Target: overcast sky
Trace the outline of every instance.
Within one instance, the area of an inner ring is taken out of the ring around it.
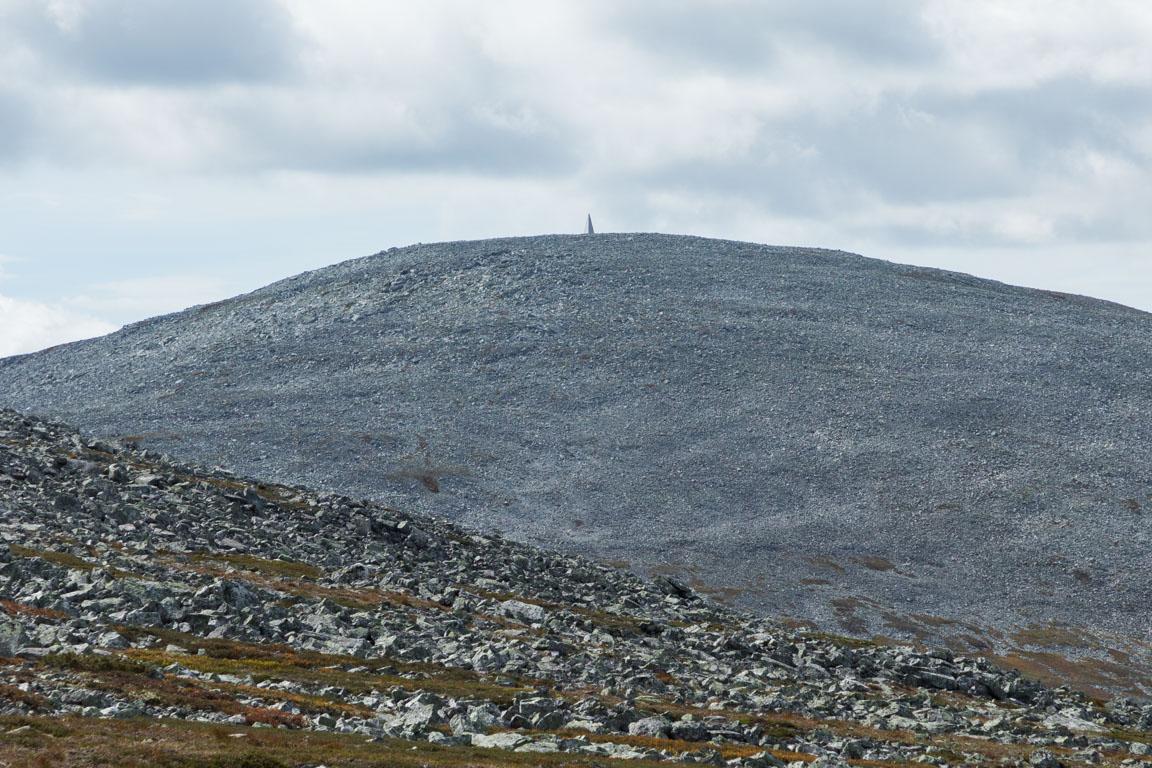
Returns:
[[[1142,0],[709,0],[419,0],[0,0],[0,356],[113,330],[124,323],[245,292],[301,271],[416,242],[579,231],[589,211],[600,231],[655,231],[847,250],[887,260],[954,269],[1014,283],[1094,295],[1152,311],[1152,5]]]

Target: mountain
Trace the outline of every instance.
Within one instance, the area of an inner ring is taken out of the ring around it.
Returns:
[[[0,361],[0,404],[73,424],[92,437],[121,439],[158,452],[290,485],[301,484],[411,510],[519,540],[668,575],[741,606],[842,634],[906,639],[998,654],[1033,672],[1067,674],[1068,655],[1078,659],[1087,681],[1102,688],[1131,686],[1133,666],[1148,669],[1149,527],[1145,513],[1152,495],[1151,392],[1143,369],[1152,357],[1152,315],[1114,304],[828,251],[672,236],[596,234],[447,243],[395,249],[290,278],[244,296],[135,324],[112,335]]]
[[[987,764],[1049,768],[1128,761],[1152,754],[1152,708],[1121,699],[1106,704],[1065,688],[1054,689],[978,659],[797,632],[702,597],[672,578],[643,579],[614,567],[475,532],[370,502],[208,470],[84,437],[68,428],[0,410],[0,738],[0,764],[11,766],[213,768],[570,765],[697,763],[737,768]]]

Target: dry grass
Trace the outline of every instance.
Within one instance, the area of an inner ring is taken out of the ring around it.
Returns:
[[[106,568],[99,563],[89,561],[67,552],[37,549],[15,545],[9,545],[10,551],[15,558],[38,558],[60,567],[90,571],[97,568]],[[139,575],[109,567],[105,569],[113,578],[139,578]]]
[[[1012,639],[1021,646],[1036,646],[1044,648],[1071,647],[1078,648],[1099,647],[1087,634],[1082,631],[1069,627],[1049,624],[1047,625],[1033,625],[1012,635]]]
[[[805,560],[809,563],[816,566],[831,569],[844,574],[847,570],[842,566],[829,558],[823,557],[806,557]]]
[[[21,703],[27,706],[33,710],[51,710],[51,705],[47,700],[37,694],[25,691],[15,686],[4,684],[0,684],[0,701],[4,701],[14,703]]]
[[[11,729],[0,735],[0,760],[16,765],[38,765],[30,760],[47,754],[53,766],[103,765],[112,768],[155,766],[182,768],[325,765],[335,768],[382,766],[548,766],[612,764],[612,760],[574,755],[548,755],[457,747],[447,748],[412,742],[365,743],[364,738],[293,730],[304,722],[298,717],[263,707],[247,707],[236,702],[237,696],[258,696],[267,701],[291,701],[306,712],[327,711],[337,714],[371,715],[339,700],[230,684],[152,677],[143,671],[174,660],[199,671],[251,676],[255,679],[287,679],[310,685],[330,685],[354,693],[400,685],[409,690],[423,689],[457,697],[471,695],[507,704],[520,689],[491,685],[472,672],[429,665],[405,664],[404,674],[420,674],[423,679],[401,677],[381,668],[390,662],[294,651],[284,647],[202,639],[170,632],[134,629],[138,633],[150,633],[193,650],[205,649],[205,655],[173,655],[151,650],[134,650],[96,662],[73,662],[65,656],[51,659],[87,676],[91,687],[124,692],[144,702],[243,714],[249,723],[265,723],[279,728],[251,729],[145,720],[65,720],[55,723],[37,718],[0,718],[0,727]],[[821,727],[838,738],[871,739],[908,744],[931,744],[960,760],[963,753],[978,753],[990,761],[1027,759],[1032,747],[1025,744],[1006,745],[981,739],[944,734],[928,736],[908,731],[882,731],[856,722],[804,717],[786,713],[753,714],[680,705],[654,697],[645,701],[645,707],[676,718],[689,713],[701,718],[716,715],[759,727],[763,733],[778,739],[794,738]],[[726,760],[761,751],[750,745],[713,745],[631,736],[556,732],[561,735],[688,752],[707,746],[718,749]],[[959,693],[941,693],[942,701],[962,706],[971,701]],[[774,751],[780,759],[810,761],[813,756]],[[852,761],[854,765],[894,766],[899,764]],[[1125,734],[1124,739],[1144,740],[1149,734]],[[565,696],[582,696],[589,692],[568,691]],[[1116,763],[1120,757],[1106,756],[1105,763]],[[18,724],[28,729],[11,733]]]
[[[318,584],[312,580],[323,575],[323,570],[307,564],[264,559],[241,555],[198,554],[194,556],[165,555],[160,559],[163,564],[176,570],[190,571],[221,578],[241,580],[254,585],[271,589],[296,597],[309,599],[326,598],[342,606],[355,610],[374,610],[386,604],[402,607],[415,607],[443,612],[450,609],[435,602],[396,592],[366,588],[331,587]],[[214,562],[229,567],[211,567]]]
[[[885,558],[872,556],[853,557],[852,559],[856,562],[872,570],[883,572],[892,571],[896,569],[895,565]]]
[[[610,631],[616,631],[631,635],[640,633],[639,627],[646,619],[594,610],[571,605],[559,604],[511,593],[495,593],[465,584],[457,584],[454,586],[462,591],[498,601],[515,600],[528,604],[539,606],[554,612],[565,611],[591,621],[595,627]],[[484,615],[483,618],[506,624],[512,624],[501,617],[495,617]]]
[[[12,544],[8,546],[12,555],[18,558],[38,558],[62,567],[73,569],[91,570],[100,567],[99,564],[85,560],[73,554],[48,550],[35,549]]]
[[[909,617],[889,612],[882,612],[881,616],[884,624],[894,630],[914,636],[918,641],[925,642],[929,642],[934,636],[934,632],[926,628],[917,621]]]
[[[55,610],[39,608],[34,606],[30,606],[10,600],[0,600],[0,610],[10,615],[20,615],[38,618],[44,618],[58,620],[69,618],[68,614]]]
[[[152,671],[152,667],[135,659],[116,654],[103,655],[77,654],[51,654],[42,658],[42,663],[50,666],[82,672],[119,672],[137,675],[147,675]]]
[[[755,590],[727,587],[716,587],[706,586],[693,580],[689,585],[697,592],[709,596],[714,600],[723,604],[728,604],[744,595],[756,593]]]
[[[619,761],[601,757],[561,754],[520,753],[467,747],[442,747],[422,742],[389,741],[369,742],[364,737],[269,728],[258,729],[172,721],[138,720],[92,720],[0,717],[0,727],[8,731],[0,735],[0,762],[31,768],[292,768],[305,765],[325,765],[331,768],[462,768],[469,765],[476,768],[589,766],[624,765],[640,768],[653,768],[662,764],[646,761]]]
[[[160,629],[117,628],[132,640],[148,633],[167,643],[176,644],[189,650],[192,655],[175,655],[153,650],[130,650],[125,652],[130,658],[149,665],[161,666],[176,662],[200,672],[251,676],[255,682],[272,679],[286,680],[309,685],[325,685],[343,688],[355,694],[397,686],[410,690],[421,689],[456,697],[470,695],[489,699],[502,704],[510,703],[516,694],[544,681],[528,680],[512,686],[495,685],[473,671],[425,663],[404,662],[392,659],[367,659],[294,650],[285,646],[254,644],[218,639],[208,639]],[[365,670],[351,673],[343,667]],[[268,692],[259,692],[265,698],[269,698]]]
[[[843,636],[825,632],[804,632],[803,637],[811,639],[825,641],[830,641],[846,647],[855,649],[875,647],[881,644],[873,640]]]
[[[1139,697],[1146,696],[1140,686],[1152,686],[1152,680],[1146,675],[1137,674],[1131,666],[1089,657],[1077,659],[1059,653],[1022,650],[1004,654],[984,653],[979,655],[1003,667],[1017,669],[1024,675],[1052,686],[1071,685],[1091,697],[1106,700],[1113,698],[1116,691]]]
[[[217,563],[275,578],[315,580],[322,578],[325,573],[322,568],[299,562],[266,559],[244,554],[224,554],[194,553],[187,556],[188,562],[198,565],[205,563]]]
[[[421,742],[366,742],[363,737],[269,729],[257,729],[152,721],[67,721],[49,724],[33,718],[15,719],[29,729],[13,738],[0,735],[0,759],[15,759],[17,765],[38,765],[19,760],[48,754],[53,762],[41,764],[69,768],[99,764],[111,768],[142,768],[147,765],[168,768],[284,768],[322,763],[333,768],[381,768],[385,766],[442,768],[539,766],[543,767],[625,765],[647,768],[658,764],[646,761],[618,761],[601,757],[561,754],[520,753],[465,747],[441,747]],[[935,737],[931,742],[942,756],[954,763],[962,762],[962,753],[975,752],[991,762],[1026,759],[1033,748],[1027,745],[1006,745],[966,738],[946,739]],[[641,747],[695,751],[707,745],[631,736],[611,737],[589,737],[594,741],[612,741]],[[728,758],[756,753],[761,749],[745,745],[720,745],[720,752]],[[768,750],[785,761],[813,762],[815,756],[774,750]],[[907,766],[906,762],[849,761],[856,766]],[[1121,756],[1105,755],[1105,764],[1116,764]],[[1070,751],[1057,748],[1053,751],[1065,760]]]
[[[954,627],[958,626],[969,627],[972,625],[967,625],[958,620],[952,619],[926,614],[908,614],[911,618],[924,624],[934,627]]]
[[[47,656],[43,663],[82,673],[85,679],[85,686],[97,690],[128,696],[148,705],[187,708],[199,711],[210,711],[243,715],[249,724],[259,722],[274,726],[301,728],[306,724],[302,717],[269,709],[244,705],[237,700],[238,687],[207,683],[168,676],[152,676],[153,667],[135,658],[120,655],[98,656]],[[252,689],[243,692],[268,698],[286,699],[277,693]]]

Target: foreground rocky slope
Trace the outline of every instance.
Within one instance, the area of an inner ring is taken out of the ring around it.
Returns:
[[[673,579],[642,580],[625,571],[336,495],[261,483],[84,438],[68,429],[2,410],[0,421],[0,663],[0,765],[294,766],[596,764],[619,760],[746,766],[980,764],[1043,766],[1130,763],[1152,752],[1152,709],[1121,700],[1104,705],[1067,689],[1052,689],[976,659],[799,633],[704,599]]]
[[[1067,649],[1078,647],[1096,685],[1111,687],[1149,657],[1147,600],[1152,588],[1146,508],[1152,493],[1152,446],[1145,429],[1152,402],[1144,369],[1152,353],[1151,316],[1125,307],[831,252],[657,235],[598,235],[452,243],[399,249],[299,276],[239,298],[138,324],[110,336],[0,362],[0,403],[74,423],[88,435],[129,438],[143,446],[289,484],[303,483],[461,522],[484,531],[673,575],[765,613],[810,620],[833,632],[945,642],[958,650],[991,647],[1057,673]]]

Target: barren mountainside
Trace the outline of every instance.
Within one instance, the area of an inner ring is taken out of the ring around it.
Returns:
[[[67,427],[0,411],[0,765],[64,768],[416,768],[702,764],[735,768],[847,768],[851,766],[992,765],[1034,768],[1137,764],[1152,753],[1152,707],[1121,698],[1105,703],[1066,688],[1051,688],[982,659],[788,630],[772,621],[725,607],[664,576],[644,580],[614,567],[494,537],[370,502],[209,470],[83,437]]]
[[[836,633],[916,638],[964,649],[990,646],[1051,670],[1054,652],[1077,647],[1101,685],[1112,685],[1145,657],[1150,587],[1147,507],[1152,501],[1151,395],[1144,369],[1152,354],[1152,316],[1114,304],[828,251],[659,235],[596,235],[459,242],[395,249],[294,277],[238,298],[139,323],[112,335],[0,361],[0,405],[69,422],[91,436],[125,439],[155,451],[289,484],[302,483],[429,514],[527,542],[669,574],[764,614],[809,621]]]

